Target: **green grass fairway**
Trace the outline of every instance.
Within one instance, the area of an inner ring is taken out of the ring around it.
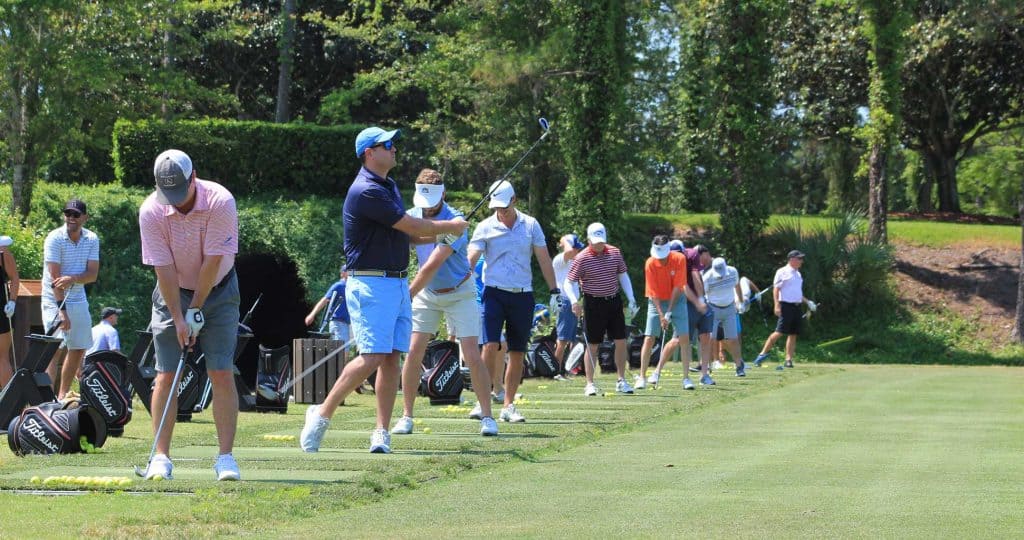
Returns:
[[[420,405],[417,434],[393,437],[394,456],[372,456],[365,451],[373,413],[369,396],[355,396],[338,413],[320,454],[304,454],[292,443],[264,440],[264,434],[297,434],[305,406],[292,407],[287,415],[242,414],[237,449],[244,482],[213,482],[213,426],[205,412],[176,432],[176,480],[160,482],[135,481],[126,491],[102,490],[75,497],[48,497],[19,490],[91,490],[74,485],[39,486],[28,481],[33,476],[132,476],[131,465],[144,463],[150,443],[144,412],[98,454],[19,458],[0,450],[0,538],[61,538],[73,536],[112,538],[259,536],[268,538],[517,537],[590,538],[605,535],[633,537],[1014,537],[1024,530],[1024,467],[1019,466],[1024,450],[1024,368],[826,366],[802,364],[796,370],[752,369],[746,379],[731,378],[729,369],[717,374],[718,386],[685,393],[679,386],[680,373],[668,375],[659,389],[632,396],[582,397],[582,382],[528,381],[524,384],[526,424],[500,424],[501,437],[482,438],[463,410]],[[26,515],[45,516],[46,527],[27,528]]]

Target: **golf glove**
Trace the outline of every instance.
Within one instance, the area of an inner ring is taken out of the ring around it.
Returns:
[[[16,302],[12,300],[9,300],[4,307],[4,311],[5,315],[9,318],[13,316],[16,306]]]
[[[737,312],[740,314],[745,314],[749,306],[749,300],[745,302],[741,301],[737,301],[736,304]]]
[[[813,301],[808,299],[807,303],[808,307],[811,312],[816,312],[817,308],[817,304]]]
[[[549,302],[549,312],[555,314],[559,313],[561,308],[561,301],[560,297],[561,295],[559,289],[555,288],[557,289],[552,290]]]
[[[632,321],[635,317],[639,310],[638,306],[635,302],[631,302],[628,304],[626,316],[627,321]]]
[[[444,245],[451,246],[459,239],[459,235],[449,234],[441,234],[436,237],[436,242]]]
[[[190,336],[198,336],[205,323],[204,315],[200,308],[189,308],[186,313],[186,321],[189,327]]]

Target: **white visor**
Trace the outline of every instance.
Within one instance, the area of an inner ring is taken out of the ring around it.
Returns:
[[[667,257],[671,251],[670,246],[668,243],[661,245],[652,245],[650,251],[651,256],[657,259],[663,259]]]
[[[413,205],[419,208],[431,208],[437,205],[442,199],[445,189],[443,184],[415,184],[415,192],[413,198]]]
[[[0,247],[7,247],[13,244],[13,239],[9,236],[3,235],[5,236],[0,236]]]

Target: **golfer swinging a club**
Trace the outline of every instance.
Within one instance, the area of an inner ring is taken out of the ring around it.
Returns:
[[[411,302],[407,274],[411,236],[461,235],[469,225],[460,218],[445,220],[426,220],[407,215],[396,182],[387,175],[396,164],[398,130],[386,131],[378,127],[369,127],[360,132],[355,140],[355,153],[363,165],[349,189],[343,208],[345,257],[349,276],[345,292],[352,332],[361,354],[348,363],[322,404],[310,406],[306,411],[305,422],[300,438],[300,447],[307,452],[317,452],[335,411],[342,401],[376,369],[376,426],[370,437],[370,453],[390,453],[390,435],[388,431],[398,387],[400,353],[408,352],[412,328]]]
[[[151,323],[157,371],[150,409],[153,413],[155,450],[145,474],[146,478],[172,478],[173,467],[170,457],[170,446],[176,415],[165,410],[177,411],[177,366],[184,360],[184,351],[197,345],[205,357],[206,367],[213,391],[213,414],[220,449],[214,467],[217,480],[240,480],[240,472],[232,452],[237,423],[238,401],[233,372],[233,361],[238,329],[240,296],[234,263],[238,247],[238,220],[235,201],[231,193],[218,183],[197,178],[190,157],[180,150],[171,149],[159,154],[154,165],[156,189],[141,205],[139,217],[143,263],[154,267],[158,284],[153,293]]]

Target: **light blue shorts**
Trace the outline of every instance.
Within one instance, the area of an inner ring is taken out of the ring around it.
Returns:
[[[673,336],[678,337],[687,333],[689,325],[687,307],[688,302],[685,297],[680,297],[673,307],[671,314],[671,320],[673,328]],[[663,313],[668,309],[669,300],[656,300],[648,298],[647,321],[644,336],[660,337],[662,332],[654,301],[659,302]]]
[[[407,279],[401,278],[358,276],[350,276],[346,286],[346,300],[351,323],[351,332],[356,338],[356,345],[362,354],[390,354],[395,351],[408,352],[412,326],[411,302]]]
[[[561,306],[557,315],[557,321],[556,325],[557,339],[561,341],[576,341],[578,326],[578,321],[572,310],[571,304],[568,298],[564,294],[560,295]]]
[[[350,340],[350,328],[349,324],[342,321],[335,320],[331,320],[329,324],[329,331],[332,339],[346,343]]]

